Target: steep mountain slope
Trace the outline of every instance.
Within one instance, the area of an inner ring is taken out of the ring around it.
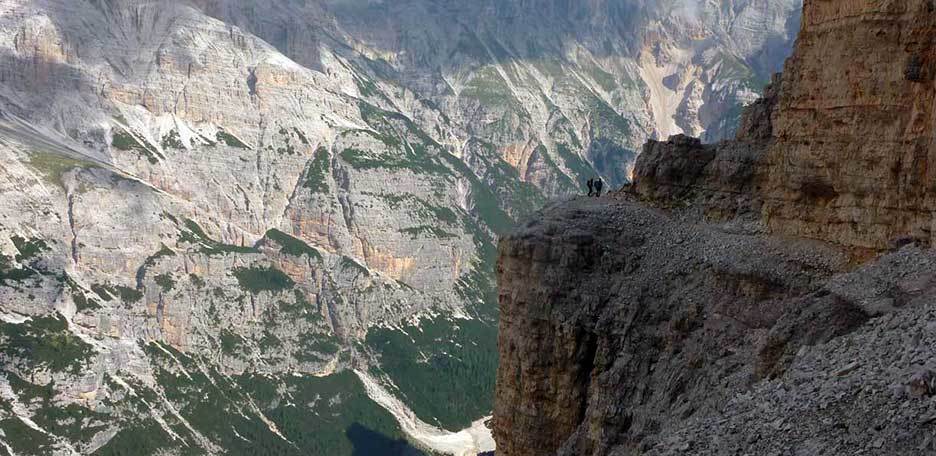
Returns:
[[[797,21],[791,1],[706,2],[695,8],[663,2],[428,2],[184,0],[0,0],[0,385],[0,454],[122,454],[139,444],[142,452],[205,453],[347,454],[392,446],[398,455],[420,452],[410,445],[465,452],[490,449],[481,418],[491,412],[497,315],[492,275],[495,237],[550,198],[570,194],[584,178],[599,173],[613,184],[624,183],[637,146],[647,137],[683,130],[719,136],[730,130],[738,106],[778,63]]]

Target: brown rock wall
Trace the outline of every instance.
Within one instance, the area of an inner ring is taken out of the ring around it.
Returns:
[[[793,56],[785,65],[782,94],[773,116],[773,142],[761,166],[766,177],[764,189],[764,220],[772,232],[827,240],[855,247],[878,249],[886,247],[892,239],[907,235],[931,242],[936,179],[931,164],[936,160],[933,133],[935,127],[933,70],[936,14],[930,1],[920,0],[895,2],[806,0],[802,28]]]

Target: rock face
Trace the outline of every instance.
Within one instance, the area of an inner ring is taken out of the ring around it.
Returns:
[[[670,187],[705,189],[708,196],[737,192],[755,199],[765,227],[773,233],[824,240],[866,251],[878,251],[892,245],[900,237],[932,243],[932,207],[930,166],[932,143],[933,75],[930,45],[934,19],[931,2],[814,2],[805,2],[801,33],[781,77],[775,79],[763,99],[748,109],[735,141],[692,149],[698,153],[683,154],[688,145],[681,139],[664,146],[651,141],[635,173],[647,181],[634,187],[638,193],[655,198],[647,192],[671,193]],[[693,166],[660,158],[666,154],[682,157],[678,161],[693,160]],[[744,172],[740,182],[735,172],[723,169],[726,161]],[[726,179],[744,183],[745,189],[724,185]],[[685,199],[688,195],[669,195]]]
[[[768,154],[765,188],[765,215],[768,226],[778,233],[828,239],[845,244],[874,249],[884,247],[897,236],[908,235],[930,242],[932,234],[932,184],[934,177],[929,163],[933,160],[933,27],[935,18],[931,1],[882,2],[868,1],[831,2],[805,1],[802,28],[792,59],[785,65],[783,91],[773,123],[776,142]]]
[[[658,211],[627,202],[573,202],[545,209],[545,215],[501,241],[499,266],[501,317],[499,345],[501,354],[495,415],[498,455],[567,454],[609,454],[617,446],[640,448],[643,440],[661,434],[673,423],[727,400],[729,391],[750,384],[756,347],[784,312],[797,306],[781,297],[805,293],[840,267],[845,258],[833,249],[806,243],[789,248],[782,241],[727,234],[715,228],[686,223]]]
[[[501,313],[500,348],[494,434],[502,455],[757,454],[933,454],[932,427],[936,413],[931,391],[936,323],[928,195],[932,182],[927,163],[933,129],[929,46],[933,8],[930,2],[814,1],[805,1],[801,35],[782,77],[775,77],[764,98],[746,109],[736,139],[711,145],[679,134],[664,142],[650,140],[636,163],[634,185],[604,200],[580,199],[550,206],[500,242],[498,272]]]
[[[787,451],[805,454],[848,454],[865,451],[889,454],[932,454],[932,427],[936,409],[927,379],[936,363],[931,347],[936,340],[934,253],[911,244],[853,270],[849,248],[787,237],[765,237],[736,223],[718,224],[699,222],[693,213],[668,212],[619,197],[602,200],[575,200],[546,208],[542,214],[501,241],[498,268],[501,306],[500,349],[494,431],[500,455],[724,454]]]

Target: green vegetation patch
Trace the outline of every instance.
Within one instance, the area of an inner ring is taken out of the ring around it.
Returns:
[[[588,75],[607,93],[611,93],[619,89],[621,86],[614,75],[608,72],[593,62],[587,62],[584,67]]]
[[[17,284],[38,276],[39,275],[36,270],[29,268],[23,268],[15,267],[11,258],[0,254],[0,286],[12,285]]]
[[[291,278],[281,271],[275,268],[267,266],[268,267],[235,268],[232,273],[238,281],[241,288],[250,292],[255,295],[265,291],[278,292],[286,290],[295,286],[295,282]]]
[[[493,191],[490,186],[480,181],[465,164],[455,157],[447,154],[443,157],[461,174],[469,179],[474,197],[475,206],[474,210],[479,219],[486,225],[496,234],[500,235],[508,232],[514,227],[514,222],[501,205],[502,203],[498,197]]]
[[[223,448],[225,454],[246,456],[255,454],[296,455],[302,454],[288,442],[273,433],[250,407],[251,399],[231,378],[222,375],[210,366],[204,369],[200,368],[194,359],[166,345],[157,347],[152,343],[143,347],[156,369],[156,378],[166,397],[191,426]],[[184,449],[183,454],[205,454],[198,446],[195,438],[181,422],[167,414],[164,418],[169,426],[185,440],[184,444],[177,441],[172,442],[173,449]],[[147,446],[159,448],[159,439],[146,439]],[[231,335],[232,340],[227,342],[236,345],[227,349],[235,350],[240,337]],[[162,434],[157,428],[143,432]],[[115,454],[161,454],[157,453],[110,453]],[[171,353],[171,357],[162,350]],[[180,370],[185,369],[186,375]]]
[[[519,110],[522,108],[507,83],[494,66],[486,66],[477,72],[474,77],[470,80],[460,94],[460,96],[477,100],[481,104],[488,107],[509,108]]]
[[[173,250],[163,244],[160,249],[160,250],[147,258],[137,271],[136,276],[137,289],[141,289],[144,278],[148,269],[156,265],[161,258],[175,257],[176,253]],[[143,297],[140,294],[140,298],[129,300],[125,300],[125,302],[136,302]],[[132,296],[132,294],[128,294],[128,296]]]
[[[587,180],[590,177],[597,175],[597,171],[580,156],[572,151],[568,145],[560,143],[561,144],[557,144],[557,152],[559,156],[563,161],[567,169],[569,169],[579,181]]]
[[[91,284],[91,290],[97,295],[105,302],[109,302],[113,300],[113,293],[111,293],[108,286],[100,284]]]
[[[356,169],[373,169],[408,170],[415,173],[445,176],[451,175],[451,170],[440,157],[443,148],[403,114],[386,111],[365,102],[361,101],[359,107],[362,117],[373,130],[348,130],[341,135],[365,134],[371,136],[385,145],[389,152],[367,151],[354,148],[346,148],[338,154],[341,159]]]
[[[509,165],[502,159],[495,145],[483,141],[475,140],[477,144],[469,145],[469,147],[477,148],[479,152],[476,157],[480,162],[483,173],[481,180],[494,194],[496,199],[509,217],[514,220],[523,218],[541,208],[545,203],[546,199],[542,191],[532,183],[524,182],[516,168]]]
[[[310,303],[303,292],[298,289],[294,289],[294,299],[292,302],[285,300],[278,301],[278,308],[279,312],[291,318],[302,318],[309,322],[316,323],[320,325],[324,325],[324,319],[317,308]]]
[[[366,151],[354,148],[346,148],[340,152],[339,157],[354,168],[360,170],[380,169],[389,170],[408,170],[417,174],[442,175],[450,175],[451,171],[440,164],[433,158],[420,153],[414,153],[408,150],[397,153],[384,153],[373,151]],[[372,132],[359,131],[368,134]]]
[[[91,346],[83,341],[68,329],[66,320],[59,313],[50,316],[34,318],[19,324],[0,322],[0,351],[19,359],[30,369],[47,368],[54,372],[67,372],[77,375],[95,354]]]
[[[299,340],[299,349],[293,356],[301,362],[321,362],[329,360],[341,350],[341,341],[331,334],[311,333],[305,333],[300,335]]]
[[[346,256],[342,256],[339,265],[342,270],[347,271],[353,271],[360,274],[365,276],[369,276],[370,274],[369,270],[365,267],[352,258]]]
[[[222,329],[220,337],[220,344],[222,352],[228,355],[232,355],[238,353],[239,347],[243,344],[244,340],[242,337],[226,329]]]
[[[368,79],[364,79],[360,77],[355,76],[355,82],[358,88],[361,95],[366,98],[370,98],[376,96],[383,96],[383,94],[380,90],[378,86],[372,80]]]
[[[293,131],[296,135],[300,142],[304,145],[310,145],[310,142],[306,136],[297,128],[293,127]]]
[[[166,273],[154,277],[154,281],[163,291],[168,293],[174,288],[176,283],[174,279],[171,274]]]
[[[720,59],[720,65],[718,71],[718,78],[721,80],[728,80],[732,79],[740,81],[746,87],[754,91],[759,92],[769,83],[769,79],[759,77],[755,71],[740,58],[725,53],[723,53],[714,58]]]
[[[415,195],[408,193],[401,193],[397,194],[389,193],[380,193],[362,192],[363,195],[374,197],[379,199],[388,205],[392,210],[396,210],[405,207],[410,215],[418,218],[424,221],[431,221],[440,222],[452,226],[458,225],[459,217],[453,210],[447,207],[437,205]]]
[[[109,302],[115,297],[126,303],[136,303],[143,299],[143,293],[135,289],[119,285],[101,284],[93,284],[90,289],[105,302]]]
[[[271,229],[266,233],[265,237],[274,242],[280,246],[280,252],[291,256],[300,257],[306,256],[317,261],[322,261],[322,256],[317,250],[301,240],[276,229]]]
[[[496,281],[494,274],[494,267],[496,260],[494,251],[485,249],[487,254],[473,264],[471,271],[461,276],[456,282],[455,291],[463,300],[470,315],[479,320],[496,326],[499,320]]]
[[[56,391],[54,382],[42,386],[29,383],[8,372],[7,379],[19,399],[33,409],[32,420],[43,429],[59,437],[63,437],[71,442],[89,443],[96,433],[102,431],[107,427],[105,423],[111,419],[108,415],[91,410],[75,403],[64,405],[55,402]]]
[[[206,284],[206,283],[201,277],[194,273],[190,273],[188,277],[189,277],[189,281],[193,284],[192,285],[199,289],[203,288]]]
[[[310,161],[303,184],[303,187],[312,191],[312,193],[327,193],[329,189],[327,178],[329,174],[330,160],[329,153],[327,149],[323,147],[319,147],[314,153],[313,159]]]
[[[180,442],[176,441],[162,429],[161,425],[151,417],[147,417],[136,423],[130,423],[119,431],[104,445],[93,453],[94,456],[123,456],[169,454],[195,455],[199,453],[194,449],[187,446],[181,453],[179,447]]]
[[[181,150],[185,148],[183,143],[177,130],[172,130],[161,139],[161,145],[163,149],[174,149]]]
[[[216,134],[216,138],[217,142],[225,144],[230,147],[242,149],[250,149],[250,147],[241,141],[233,135],[221,129],[220,128]]]
[[[210,238],[196,222],[190,219],[185,219],[184,223],[185,227],[180,234],[180,240],[187,243],[199,246],[199,251],[204,254],[209,255],[221,255],[229,253],[260,253],[257,249],[253,247],[240,246],[222,243]]]
[[[279,430],[298,447],[298,453],[316,455],[351,455],[426,456],[422,452],[408,445],[394,418],[385,410],[369,399],[359,379],[350,371],[325,377],[285,377],[277,380],[278,386],[265,377],[249,375],[236,378],[240,387],[257,401],[266,416],[275,422]],[[285,391],[289,393],[288,400],[284,395]]]
[[[142,300],[143,296],[142,292],[135,289],[123,286],[113,286],[113,288],[124,303],[136,303]]]
[[[285,128],[279,128],[281,129],[277,132],[284,138],[285,146],[277,148],[276,152],[282,155],[289,155],[291,156],[297,154],[298,152],[292,143],[292,136],[293,132]],[[300,140],[303,144],[308,144],[307,140],[297,129],[293,129],[294,132],[299,134]],[[268,146],[268,149],[272,150],[272,146]]]
[[[165,345],[160,348],[151,343],[143,347],[156,369],[156,380],[181,416],[200,432],[224,449],[225,454],[240,456],[262,454],[290,456],[379,454],[389,456],[414,456],[423,454],[407,446],[393,416],[368,398],[358,378],[348,371],[323,378],[291,376],[277,377],[251,374],[231,377],[223,375],[210,366],[202,370],[193,358]],[[108,443],[107,455],[159,454],[159,441],[170,441],[174,449],[181,449],[183,454],[202,454],[191,433],[170,415],[166,414],[163,419],[185,440],[185,444],[168,439],[163,432],[146,422],[145,428],[131,428],[140,434],[140,453],[135,452],[130,438],[118,435],[116,444]],[[254,403],[282,434],[283,438],[273,433],[253,410]]]
[[[38,261],[42,253],[50,250],[46,242],[40,239],[30,240],[14,235],[11,239],[18,252],[14,257],[0,255],[0,286],[18,287],[31,279],[36,279],[40,276],[53,276],[63,281],[62,276],[48,270]]]
[[[15,256],[16,261],[21,262],[32,260],[44,252],[50,251],[50,249],[45,241],[41,239],[34,239],[28,240],[18,236],[12,236],[11,239],[14,245],[20,253]]]
[[[622,140],[626,138],[630,133],[631,128],[630,124],[627,120],[604,101],[596,96],[592,95],[590,106],[590,124],[593,138],[606,138]]]
[[[88,169],[98,167],[95,163],[84,160],[78,160],[61,155],[51,153],[39,152],[30,152],[28,159],[27,164],[42,174],[46,181],[63,189],[65,188],[63,176],[70,171],[77,169]]]
[[[530,162],[542,162],[547,168],[551,170],[556,179],[557,184],[559,191],[572,192],[576,192],[580,186],[574,181],[558,166],[549,153],[548,149],[544,145],[540,145],[535,149]]]
[[[31,428],[18,418],[14,417],[11,417],[0,420],[0,430],[3,434],[3,441],[9,445],[17,455],[24,454],[35,455],[48,454],[52,454],[54,448],[52,439],[44,434]]]
[[[398,393],[420,418],[449,430],[456,431],[469,426],[471,422],[488,414],[493,408],[493,398],[497,361],[497,325],[476,320],[451,320],[439,318],[422,320],[418,326],[408,326],[400,330],[380,328],[371,329],[366,336],[365,345],[379,356],[379,367],[375,373],[387,375],[399,389]]]
[[[165,158],[155,149],[147,144],[142,143],[132,134],[121,126],[122,131],[114,132],[111,146],[118,150],[137,152],[145,158],[152,164],[157,164],[159,160]]]
[[[73,301],[76,305],[76,309],[79,313],[92,310],[96,310],[102,307],[94,297],[87,296],[86,291],[76,282],[69,276],[65,276],[65,286],[71,294]],[[103,295],[109,297],[104,301],[108,301],[113,298],[104,288],[99,285],[93,285],[92,290],[100,297]]]

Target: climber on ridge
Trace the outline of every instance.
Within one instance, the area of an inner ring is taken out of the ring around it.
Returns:
[[[596,197],[600,197],[603,186],[603,183],[600,177],[594,180],[595,194]]]
[[[592,179],[590,178],[587,182],[588,191],[588,195],[589,197],[593,195],[594,190],[593,189],[594,183],[594,179]]]

